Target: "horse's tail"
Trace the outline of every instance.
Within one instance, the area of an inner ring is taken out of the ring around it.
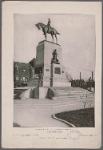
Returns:
[[[58,32],[56,33],[60,35],[60,33]]]
[[[60,35],[60,33],[58,32],[56,33]]]

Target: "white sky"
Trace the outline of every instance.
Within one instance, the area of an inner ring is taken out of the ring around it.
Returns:
[[[32,14],[28,15],[16,14],[14,16],[14,61],[23,62],[28,62],[32,59],[36,57],[36,47],[40,41],[44,40],[44,36],[42,32],[43,31],[38,30],[35,25],[36,23],[41,22],[45,24],[47,24],[49,17],[51,20],[51,26],[57,29],[57,31],[61,34],[59,35],[58,36],[58,42],[61,46],[63,55],[63,61],[64,67],[66,67],[69,74],[74,78],[79,78],[80,70],[82,73],[82,78],[86,79],[91,76],[91,71],[94,71],[95,67],[95,40],[96,42],[95,35],[95,20],[94,16],[90,15],[64,15],[66,14],[58,15],[36,15]],[[50,41],[52,40],[50,35],[48,35],[48,40]]]

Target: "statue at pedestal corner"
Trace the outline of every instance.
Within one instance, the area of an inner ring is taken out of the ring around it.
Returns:
[[[53,56],[52,61],[51,59],[51,63],[60,64],[59,60],[57,58],[57,54],[58,56],[56,49],[55,49],[52,54]]]

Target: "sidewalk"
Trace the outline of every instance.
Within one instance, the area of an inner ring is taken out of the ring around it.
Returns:
[[[75,110],[83,108],[83,102],[76,99],[62,100],[58,100],[40,99],[25,99],[21,100],[15,100],[14,103],[14,123],[18,123],[20,126],[25,127],[68,127],[68,125],[64,123],[59,121],[52,118],[52,115],[56,113],[66,111]],[[92,100],[92,105],[94,105],[94,103]]]

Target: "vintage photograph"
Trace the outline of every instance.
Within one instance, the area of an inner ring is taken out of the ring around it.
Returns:
[[[18,127],[22,128],[29,127],[63,127],[67,128],[90,127],[95,128],[95,76],[96,54],[96,38],[95,17],[94,15],[78,14],[26,14],[16,13],[13,15],[14,29],[14,47],[13,70],[14,95],[13,108],[13,127]]]
[[[4,1],[2,5],[2,147],[11,149],[14,148],[23,148],[56,149],[56,148],[63,149],[98,149],[101,145],[101,106],[102,106],[101,102],[102,57],[102,25],[101,21],[102,15],[102,6],[101,2],[84,2],[42,1],[44,2],[38,1]]]

